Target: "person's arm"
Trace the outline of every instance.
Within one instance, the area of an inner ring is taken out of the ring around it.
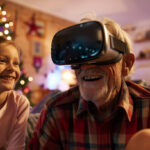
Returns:
[[[51,112],[45,108],[44,108],[41,113],[35,130],[34,131],[33,137],[31,139],[28,144],[28,150],[60,150],[61,148],[61,146],[59,142],[59,136],[56,125],[55,120]]]
[[[27,121],[29,114],[29,104],[28,100],[24,96],[20,96],[18,102],[17,109],[16,107],[17,111],[17,119],[13,130],[10,136],[7,148],[5,149],[8,150],[24,150],[25,146],[25,141],[26,129]]]
[[[150,150],[150,130],[148,127],[147,129],[143,129],[133,135],[129,141],[127,145],[125,150]]]

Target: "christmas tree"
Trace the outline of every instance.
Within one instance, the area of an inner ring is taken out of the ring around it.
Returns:
[[[29,87],[28,84],[30,82],[33,80],[32,77],[28,77],[26,74],[26,72],[24,68],[23,67],[23,63],[21,60],[20,66],[21,74],[20,78],[16,84],[15,89],[15,90],[20,91],[22,92],[20,93],[22,93],[30,99],[30,92],[31,92]]]

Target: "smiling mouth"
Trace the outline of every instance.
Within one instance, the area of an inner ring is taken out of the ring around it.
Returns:
[[[96,75],[92,76],[86,76],[82,77],[82,80],[87,81],[95,81],[99,80],[103,78],[103,76],[99,76]]]
[[[0,76],[1,79],[8,80],[14,80],[16,78],[13,76]]]

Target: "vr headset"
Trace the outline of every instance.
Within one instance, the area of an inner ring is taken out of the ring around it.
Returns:
[[[105,26],[101,23],[97,21],[90,21],[86,22],[71,26],[62,30],[61,30],[55,34],[52,41],[51,52],[52,61],[56,64],[59,65],[71,65],[75,67],[76,66],[82,64],[96,64],[103,65],[115,63],[119,61],[122,57],[122,54],[128,53],[129,51],[126,44],[122,41],[117,39],[111,35]]]

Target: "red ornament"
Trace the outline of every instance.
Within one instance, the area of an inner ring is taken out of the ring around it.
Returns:
[[[26,95],[30,90],[28,87],[25,87],[23,91]]]
[[[36,70],[36,72],[38,72],[42,65],[42,58],[40,57],[33,57],[33,65]]]
[[[31,18],[31,21],[29,22],[25,22],[25,23],[29,28],[29,32],[28,30],[27,35],[35,35],[40,36],[40,34],[38,30],[42,28],[42,27],[36,24],[35,15],[34,13]]]

